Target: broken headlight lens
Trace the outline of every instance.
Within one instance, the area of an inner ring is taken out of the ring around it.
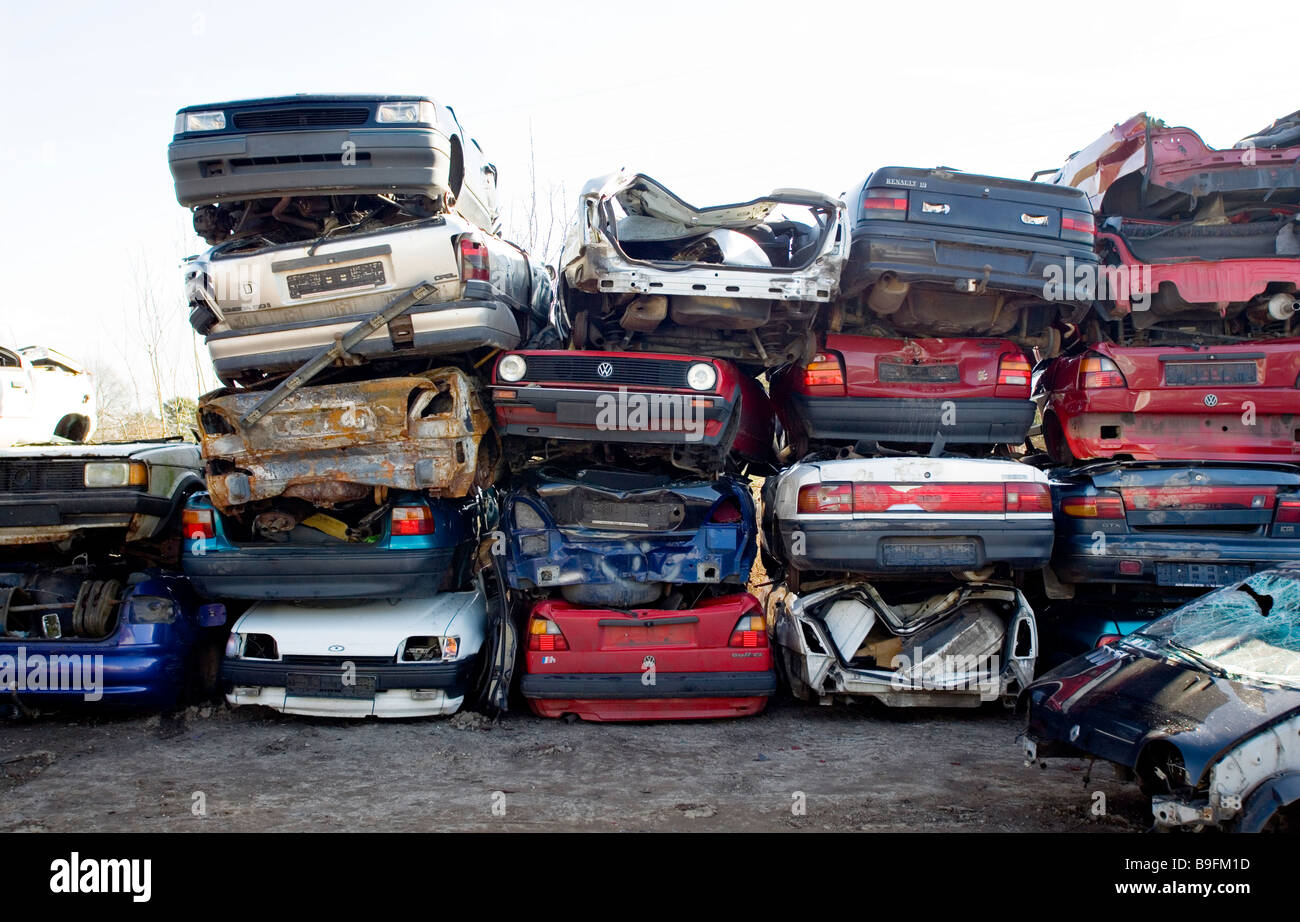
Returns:
[[[530,503],[519,501],[514,508],[515,527],[522,529],[532,529],[545,527],[545,522],[539,513]]]
[[[175,128],[175,134],[205,131],[222,130],[227,126],[224,111],[200,111],[194,112],[177,113]]]
[[[538,556],[546,554],[549,549],[549,541],[545,535],[531,535],[520,538],[520,548],[523,555],[528,556]]]
[[[400,659],[404,662],[429,662],[455,659],[459,648],[459,638],[455,636],[413,636],[406,639]]]
[[[498,375],[503,381],[514,382],[521,380],[525,375],[527,368],[525,360],[517,354],[508,354],[499,361],[497,368]]]
[[[88,462],[84,468],[83,483],[87,488],[112,487],[143,486],[147,484],[147,467],[141,462]]]
[[[377,110],[376,117],[377,122],[387,124],[434,124],[436,121],[433,104],[428,101],[408,101],[410,102],[391,103],[380,105]]]
[[[702,362],[691,365],[687,373],[687,383],[695,390],[703,391],[712,389],[717,381],[717,370],[712,364]]]
[[[135,623],[173,623],[177,617],[177,607],[172,600],[160,597],[136,596],[130,602],[130,620]]]

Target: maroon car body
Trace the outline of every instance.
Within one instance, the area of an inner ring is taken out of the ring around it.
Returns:
[[[969,445],[1020,444],[1033,421],[1035,408],[1030,399],[1030,363],[1021,348],[1009,340],[986,338],[932,338],[898,339],[827,333],[820,352],[811,362],[783,367],[772,375],[771,395],[791,447],[798,456],[813,442],[854,444],[858,442],[933,443],[940,435],[945,443]]]
[[[624,460],[668,457],[682,469],[715,472],[723,467],[729,454],[744,462],[771,463],[775,414],[765,392],[753,379],[726,360],[667,354],[562,350],[525,350],[501,354],[493,370],[491,384],[496,421],[513,462],[518,462],[520,439],[529,451],[549,456],[569,450],[602,452],[612,450]],[[502,376],[503,364],[513,377]]]

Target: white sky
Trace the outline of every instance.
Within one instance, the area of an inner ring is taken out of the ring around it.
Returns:
[[[0,343],[49,345],[95,365],[148,381],[134,340],[135,264],[174,311],[168,344],[176,393],[198,390],[181,289],[178,258],[204,248],[175,199],[165,157],[175,110],[183,105],[300,92],[393,92],[429,94],[450,105],[500,169],[504,219],[526,190],[531,129],[539,188],[565,186],[565,218],[583,181],[626,165],[650,174],[696,205],[736,201],[789,185],[840,193],[878,165],[937,165],[1023,178],[1058,163],[1115,123],[1141,110],[1198,131],[1210,145],[1225,146],[1298,107],[1287,50],[1300,25],[1300,4],[1099,4],[660,2],[399,2],[332,0],[182,3],[6,4],[0,16],[0,154],[4,215],[0,223],[0,268],[6,281],[0,308]]]

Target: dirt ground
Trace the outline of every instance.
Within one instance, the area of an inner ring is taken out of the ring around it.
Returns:
[[[72,718],[52,716],[0,725],[0,831],[528,831],[613,830],[740,831],[1140,831],[1151,824],[1145,799],[1100,762],[1087,779],[1087,762],[1057,761],[1044,768],[1025,766],[1017,739],[1022,721],[997,705],[976,711],[886,711],[868,705],[821,708],[778,697],[761,716],[724,721],[647,724],[564,723],[511,712],[498,722],[468,710],[450,718],[393,722],[289,718],[264,709],[194,708],[174,716]],[[1105,816],[1095,817],[1096,790],[1105,794]]]

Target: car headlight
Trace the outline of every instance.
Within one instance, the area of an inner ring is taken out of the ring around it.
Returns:
[[[139,462],[90,462],[85,465],[83,479],[84,485],[89,488],[111,487],[144,486],[149,479],[146,465]]]
[[[435,124],[436,120],[433,103],[427,101],[411,101],[405,102],[382,104],[377,108],[376,119],[378,123],[395,124]]]
[[[160,597],[137,596],[131,599],[131,621],[142,624],[155,623],[171,623],[175,621],[177,616],[177,607],[172,600]]]
[[[185,112],[177,114],[174,134],[205,131],[222,130],[227,126],[224,112],[217,110],[212,111]]]
[[[406,639],[400,659],[404,662],[422,662],[454,660],[459,651],[459,636],[413,636]]]
[[[693,363],[688,370],[687,377],[687,382],[693,389],[702,391],[712,389],[717,381],[717,370],[711,363]]]
[[[500,379],[511,382],[516,382],[522,379],[526,373],[527,367],[525,360],[517,354],[507,354],[498,362],[497,371]]]

